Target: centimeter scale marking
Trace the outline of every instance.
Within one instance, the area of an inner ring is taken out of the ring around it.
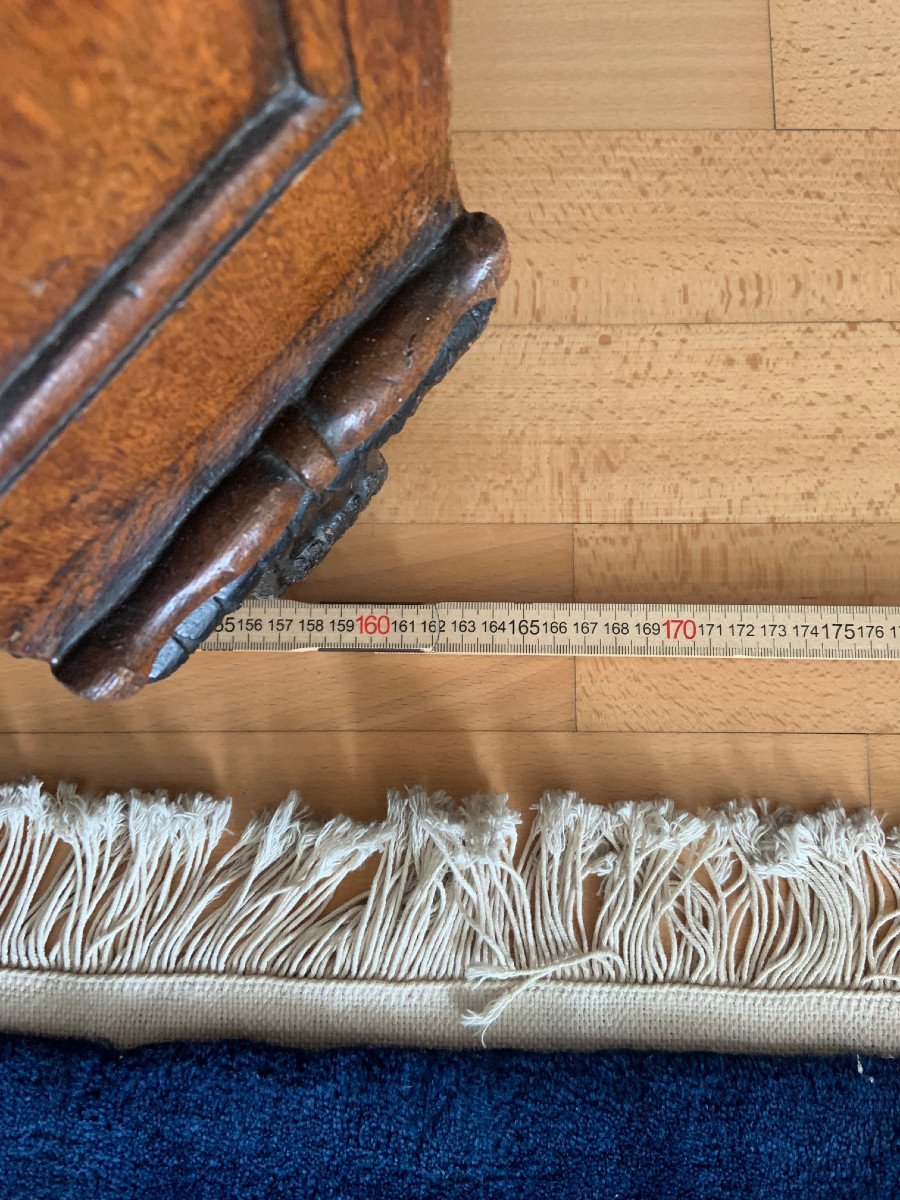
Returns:
[[[316,604],[250,598],[237,612],[225,617],[200,649],[207,651],[361,651],[520,655],[889,660],[900,658],[900,607],[753,605],[444,602],[436,604]]]

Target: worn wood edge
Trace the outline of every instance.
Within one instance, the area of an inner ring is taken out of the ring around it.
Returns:
[[[399,289],[329,361],[300,404],[291,406],[278,417],[254,450],[189,516],[173,543],[120,606],[98,623],[54,667],[54,672],[75,694],[92,699],[126,698],[148,683],[161,645],[184,618],[226,584],[248,570],[271,550],[306,492],[322,493],[356,467],[359,456],[391,434],[405,402],[425,377],[457,322],[478,304],[495,299],[510,269],[505,237],[498,223],[484,214],[465,214],[457,220],[421,271]]]

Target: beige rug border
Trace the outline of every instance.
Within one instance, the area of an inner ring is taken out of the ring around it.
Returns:
[[[319,1049],[360,1044],[460,1049],[480,1046],[480,1035],[460,1023],[466,1009],[482,1007],[493,992],[461,983],[304,980],[208,975],[76,975],[66,972],[7,969],[0,971],[0,1025],[6,1033],[100,1040],[121,1047],[176,1040],[250,1039],[300,1048]],[[853,1052],[893,1056],[900,1054],[900,992],[817,990],[773,991],[697,985],[647,985],[557,981],[540,983],[521,993],[484,1034],[485,1046],[538,1050],[597,1050],[611,1048],[826,1054]]]

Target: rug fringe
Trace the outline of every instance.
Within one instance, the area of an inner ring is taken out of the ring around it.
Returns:
[[[645,984],[678,983],[768,989],[816,988],[893,990],[900,987],[900,839],[867,810],[844,811],[837,803],[813,813],[736,801],[698,815],[677,809],[671,801],[592,806],[570,791],[546,793],[520,850],[516,815],[503,796],[473,796],[456,806],[445,793],[390,792],[386,821],[365,825],[345,817],[316,821],[292,794],[280,807],[255,818],[216,862],[214,852],[226,835],[230,801],[136,793],[90,798],[65,785],[52,794],[35,781],[0,789],[0,966],[99,974],[187,972],[323,979],[462,980],[503,986],[502,995],[466,1022],[484,1028],[524,989],[551,978]],[[369,859],[375,860],[372,881],[338,904],[335,895]]]

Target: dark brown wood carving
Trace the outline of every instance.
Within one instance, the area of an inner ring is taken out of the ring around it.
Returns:
[[[54,5],[7,5],[0,14],[0,645],[17,655],[46,659],[69,688],[92,698],[124,696],[177,668],[221,617],[251,592],[275,594],[314,566],[383,483],[386,468],[378,450],[483,328],[506,271],[505,241],[496,222],[461,207],[449,158],[446,0],[413,6],[402,0],[169,0],[58,0]]]

